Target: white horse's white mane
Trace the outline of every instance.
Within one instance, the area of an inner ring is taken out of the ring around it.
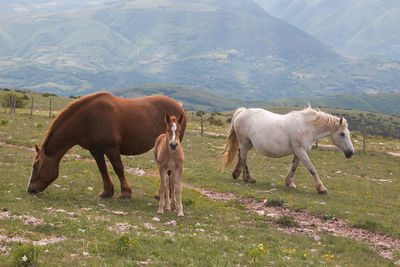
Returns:
[[[301,111],[304,114],[310,114],[315,115],[314,119],[312,121],[313,124],[319,126],[319,127],[323,127],[327,125],[331,128],[331,132],[332,131],[336,130],[336,128],[337,122],[341,119],[337,117],[319,110],[320,109],[313,109],[309,104],[309,106]],[[338,126],[341,127],[337,130],[341,131],[342,131],[347,128],[347,122],[345,118],[343,118],[342,123],[342,124]]]

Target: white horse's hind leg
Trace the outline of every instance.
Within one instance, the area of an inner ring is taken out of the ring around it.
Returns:
[[[295,155],[294,156],[289,173],[288,174],[285,181],[286,182],[286,186],[290,188],[296,189],[296,186],[293,181],[294,173],[296,170],[300,160],[298,159],[300,158]]]
[[[327,194],[328,192],[326,188],[318,177],[317,172],[315,168],[311,162],[306,152],[304,151],[299,152],[301,153],[296,153],[296,154],[300,159],[313,177],[315,186],[319,194]]]
[[[238,161],[237,165],[232,175],[234,178],[239,176],[241,171],[243,171],[243,179],[247,182],[251,183],[255,183],[257,181],[251,177],[247,165],[247,155],[248,151],[252,148],[252,145],[250,140],[244,140],[246,141],[239,140],[240,146],[239,152]]]

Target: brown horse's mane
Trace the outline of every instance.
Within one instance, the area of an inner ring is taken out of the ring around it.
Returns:
[[[83,105],[81,104],[86,104],[90,101],[100,96],[108,95],[112,95],[110,93],[106,92],[98,92],[83,97],[70,103],[70,104],[60,111],[59,115],[54,119],[46,133],[45,138],[42,144],[42,149],[46,150],[47,145],[52,135],[60,126],[65,120],[71,116],[76,113],[76,111]]]

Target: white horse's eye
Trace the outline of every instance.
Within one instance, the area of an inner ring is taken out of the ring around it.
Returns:
[[[346,135],[344,133],[340,133],[340,136],[344,137]]]

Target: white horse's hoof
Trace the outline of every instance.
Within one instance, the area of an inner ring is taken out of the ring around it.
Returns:
[[[293,183],[287,184],[286,182],[286,186],[289,188],[296,189],[297,188],[295,184]]]

